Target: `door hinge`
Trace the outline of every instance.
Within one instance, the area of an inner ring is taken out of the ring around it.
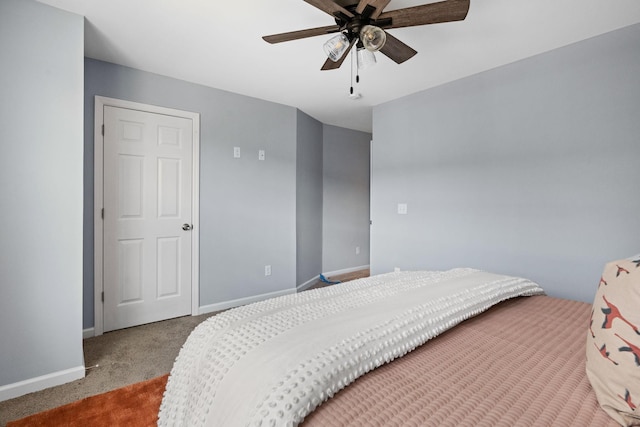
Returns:
[[[103,123],[101,129],[102,136],[104,136],[105,132],[105,127]]]
[[[101,302],[104,303],[104,290],[101,294]]]
[[[102,208],[101,211],[101,218],[104,219],[104,208]]]

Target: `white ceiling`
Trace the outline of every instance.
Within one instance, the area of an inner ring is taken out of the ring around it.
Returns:
[[[325,59],[322,46],[328,35],[272,45],[263,41],[260,36],[334,24],[333,18],[302,0],[38,0],[43,3],[85,16],[85,56],[233,92],[296,107],[323,123],[370,132],[372,127],[372,107],[381,103],[623,27],[640,22],[640,0],[472,0],[466,21],[391,30],[389,32],[418,51],[417,55],[400,66],[379,53],[376,67],[361,72],[361,81],[354,89],[363,96],[357,100],[349,99],[351,76],[349,59],[336,71],[319,71]],[[386,11],[432,2],[428,0],[392,0]]]

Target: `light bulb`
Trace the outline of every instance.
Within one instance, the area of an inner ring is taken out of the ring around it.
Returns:
[[[386,41],[386,33],[381,28],[374,26],[370,25],[366,25],[361,29],[360,34],[360,39],[367,50],[373,52],[380,50],[384,45]]]
[[[376,64],[376,60],[374,52],[368,50],[363,47],[357,49],[357,68],[363,70],[372,66]]]
[[[347,49],[349,47],[350,43],[347,37],[342,33],[340,33],[329,40],[325,43],[323,47],[326,54],[332,61],[337,62],[343,55]]]

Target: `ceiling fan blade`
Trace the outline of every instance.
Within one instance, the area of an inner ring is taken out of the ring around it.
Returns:
[[[388,33],[386,33],[386,41],[384,45],[379,51],[388,57],[398,64],[400,64],[404,62],[412,57],[418,53],[415,50],[399,40]]]
[[[390,3],[390,0],[360,0],[356,8],[356,12],[359,14],[362,14],[367,6],[371,6],[376,9],[370,16],[371,19],[377,19],[380,15],[385,7]]]
[[[353,13],[352,13],[343,7],[337,4],[332,0],[303,0],[310,4],[332,16],[344,20],[344,17],[348,18],[352,18],[354,17]]]
[[[332,61],[331,59],[327,59],[323,65],[321,69],[322,70],[324,71],[329,70],[338,69],[349,55],[350,52],[352,48],[357,41],[358,40],[356,37],[355,39],[351,41],[349,46],[340,59],[336,62]]]
[[[378,19],[379,21],[391,19],[391,24],[382,24],[381,27],[385,29],[406,27],[430,24],[464,20],[469,10],[470,0],[448,0],[439,2],[385,12],[380,15]]]
[[[262,37],[264,40],[272,44],[300,39],[339,32],[340,30],[339,25],[328,26],[315,28],[296,31],[284,33],[265,36]]]

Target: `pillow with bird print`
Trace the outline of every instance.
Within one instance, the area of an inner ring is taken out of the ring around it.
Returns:
[[[587,375],[601,407],[613,418],[624,426],[640,426],[640,255],[632,258],[608,263],[605,267],[599,283],[592,309],[589,330],[587,334],[586,357],[586,367]]]

